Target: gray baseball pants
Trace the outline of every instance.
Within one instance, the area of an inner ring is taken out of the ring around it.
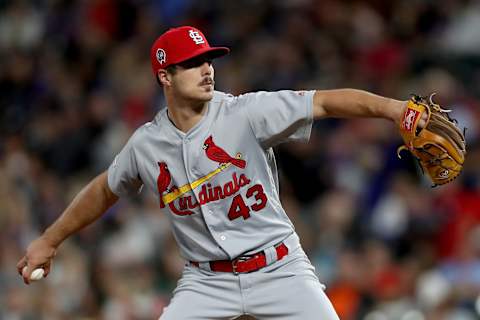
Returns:
[[[315,319],[328,320],[340,320],[324,291],[324,287],[319,281],[309,260],[299,245],[291,249],[287,242],[290,253],[282,259],[254,272],[236,275],[232,273],[210,271],[187,265],[184,270],[175,290],[169,305],[165,309],[159,320],[195,320],[234,319],[243,314],[248,314],[259,320],[311,320]]]

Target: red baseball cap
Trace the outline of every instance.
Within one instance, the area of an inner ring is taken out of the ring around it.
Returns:
[[[189,26],[184,26],[176,28],[172,28],[159,36],[153,44],[151,50],[151,59],[152,69],[155,75],[156,75],[159,69],[164,69],[171,65],[179,63],[203,54],[208,53],[211,58],[217,58],[227,54],[230,50],[226,47],[211,47],[202,32],[196,28]]]

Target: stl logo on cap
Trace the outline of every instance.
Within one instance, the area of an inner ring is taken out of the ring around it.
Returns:
[[[197,45],[205,43],[205,41],[202,36],[198,31],[193,30],[189,30],[189,35],[192,39]]]
[[[213,59],[218,58],[228,53],[230,50],[226,47],[212,47],[210,46],[206,37],[202,32],[194,27],[188,26],[183,26],[169,29],[158,37],[153,44],[150,50],[150,59],[153,73],[156,78],[160,69],[164,69],[168,67],[188,60],[198,56],[206,54],[209,58]]]
[[[156,57],[158,61],[160,64],[164,64],[166,61],[166,54],[164,50],[160,48],[158,49],[157,49],[156,53]]]

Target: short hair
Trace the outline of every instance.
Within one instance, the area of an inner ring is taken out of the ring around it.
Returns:
[[[167,72],[173,75],[177,72],[177,65],[173,64],[173,65],[168,66],[166,69]]]

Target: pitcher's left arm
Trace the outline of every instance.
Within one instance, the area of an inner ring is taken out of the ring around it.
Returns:
[[[377,95],[366,91],[354,89],[335,89],[333,90],[317,90],[314,95],[313,100],[313,113],[314,119],[318,119],[330,117],[348,118],[357,117],[375,117],[388,119],[398,123],[406,107],[407,101],[402,101]]]

